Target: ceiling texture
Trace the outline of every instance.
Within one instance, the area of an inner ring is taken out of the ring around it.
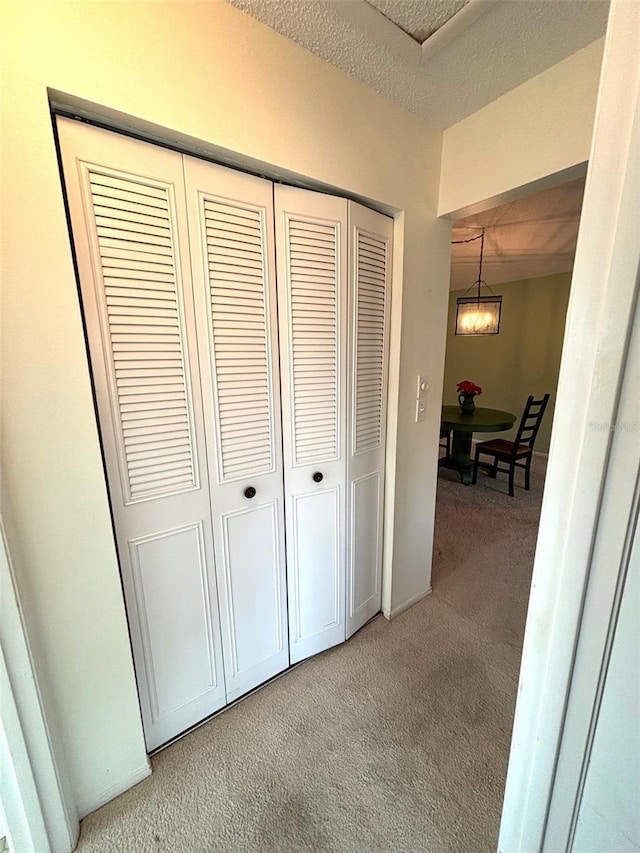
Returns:
[[[519,85],[604,35],[608,13],[608,0],[229,0],[232,4],[308,50],[442,130],[458,122]],[[483,279],[490,285],[571,271],[573,263],[585,179],[580,179],[453,223],[453,240],[467,239],[486,227]],[[452,246],[451,289],[467,289],[477,280],[480,241]]]
[[[573,267],[585,180],[581,178],[454,222],[452,237],[451,290],[469,289],[478,279],[481,240],[464,243],[454,242],[473,238],[485,229],[483,269],[482,279],[491,287],[504,283],[571,271]]]
[[[605,34],[608,11],[608,0],[426,0],[252,0],[229,0],[232,4],[362,82],[441,129],[451,126],[520,84]]]

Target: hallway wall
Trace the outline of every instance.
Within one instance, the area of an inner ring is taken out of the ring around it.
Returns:
[[[461,216],[500,205],[531,192],[526,185],[535,184],[535,191],[584,175],[589,155],[604,44],[604,39],[599,39],[507,93],[444,132],[439,212],[443,215]]]
[[[50,711],[59,724],[75,796],[82,816],[148,773],[119,574],[112,533],[77,292],[51,124],[48,89],[69,102],[83,99],[103,120],[226,162],[344,192],[396,214],[389,429],[392,447],[387,474],[393,502],[387,516],[387,549],[394,529],[393,573],[384,590],[387,613],[427,593],[430,583],[438,424],[444,352],[450,225],[436,216],[442,138],[421,120],[224,2],[12,2],[2,3],[3,298],[2,331],[3,498],[8,537],[39,675],[50,685]],[[415,424],[415,377],[419,372],[432,376],[427,422]]]

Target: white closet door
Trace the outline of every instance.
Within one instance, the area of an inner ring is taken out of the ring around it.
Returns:
[[[349,201],[349,288],[350,346],[348,485],[347,512],[347,621],[346,632],[348,638],[381,609],[386,404],[387,396],[388,349],[393,221],[388,217]]]
[[[346,276],[347,202],[342,199],[287,187],[275,186],[276,229],[283,405],[290,654],[293,663],[345,640],[345,609],[346,355]]]
[[[286,668],[289,663],[287,625],[284,537],[284,504],[273,219],[273,186],[271,182],[185,156],[185,174],[193,264],[194,288],[201,358],[214,523],[214,535],[227,693],[229,702]]]
[[[95,389],[147,747],[155,748],[224,705],[225,690],[218,619],[209,490],[191,288],[182,161],[180,154],[61,118],[58,125]]]

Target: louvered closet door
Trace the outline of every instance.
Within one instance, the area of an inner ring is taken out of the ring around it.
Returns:
[[[273,185],[267,181],[185,156],[185,169],[198,325],[208,441],[215,545],[227,691],[229,702],[287,667],[289,663],[287,629],[282,452],[273,222]]]
[[[180,154],[61,118],[58,124],[98,409],[146,739],[148,749],[155,748],[224,705],[226,697],[221,652],[205,442],[191,289],[182,159]]]
[[[386,404],[387,396],[388,348],[393,222],[390,218],[349,201],[349,306],[350,330],[348,488],[347,511],[347,638],[381,609]]]
[[[346,453],[345,442],[346,414],[346,245],[347,201],[295,188],[275,186],[281,362],[282,367],[288,584],[291,662],[295,662],[345,640],[345,508]]]

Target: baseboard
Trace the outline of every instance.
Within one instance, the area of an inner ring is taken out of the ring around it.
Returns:
[[[152,774],[151,763],[147,760],[146,764],[137,770],[125,779],[120,780],[112,785],[95,797],[88,800],[82,801],[77,803],[78,815],[81,819],[139,783]]]
[[[392,620],[403,612],[408,609],[428,595],[432,593],[432,588],[431,586],[421,591],[407,600],[403,603],[389,610],[383,609],[383,614],[387,620]]]

